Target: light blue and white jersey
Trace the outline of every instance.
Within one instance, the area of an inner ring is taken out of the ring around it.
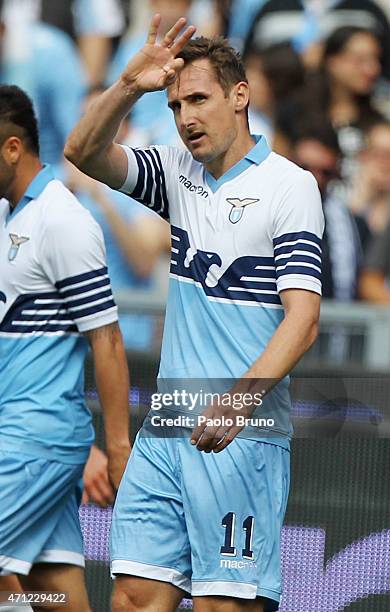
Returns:
[[[237,379],[245,373],[264,350],[285,315],[279,292],[288,289],[301,289],[321,294],[321,239],[324,225],[320,195],[314,177],[286,159],[270,151],[264,137],[255,137],[256,144],[245,157],[216,181],[187,151],[161,146],[144,149],[124,148],[128,157],[128,175],[121,190],[148,205],[172,223],[172,254],[169,291],[159,376],[164,379]],[[287,437],[290,433],[288,380],[284,379],[266,398],[274,414],[278,432]]]
[[[53,177],[50,167],[46,166],[33,179],[13,213],[4,199],[0,203],[0,449],[18,451],[73,464],[82,463],[86,460],[93,437],[91,416],[84,400],[83,364],[88,345],[82,333],[117,321],[117,308],[113,299],[107,270],[103,237],[99,226],[65,186]]]

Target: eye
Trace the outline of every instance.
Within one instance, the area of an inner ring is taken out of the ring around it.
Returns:
[[[173,113],[176,113],[179,109],[180,111],[180,103],[171,103],[173,104],[168,104],[169,108],[171,109]]]

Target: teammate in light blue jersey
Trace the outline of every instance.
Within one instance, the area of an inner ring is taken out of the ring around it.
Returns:
[[[83,573],[84,561],[82,537],[78,515],[81,476],[93,441],[91,415],[84,401],[83,364],[89,341],[94,357],[97,386],[105,415],[109,475],[113,486],[118,487],[129,453],[128,424],[128,377],[126,359],[117,322],[117,309],[113,300],[106,264],[103,238],[99,226],[60,181],[55,180],[50,167],[40,164],[38,131],[31,101],[17,86],[0,86],[0,309],[0,590],[4,575],[17,574],[25,590],[67,592],[69,611],[87,612],[89,608]]]
[[[155,417],[152,410],[137,439],[115,505],[111,537],[111,571],[116,578],[112,610],[174,610],[184,592],[192,593],[196,612],[260,612],[278,609],[281,592],[280,559],[280,535],[289,489],[290,403],[286,376],[316,338],[321,292],[321,242],[323,218],[319,191],[313,176],[270,150],[264,138],[251,135],[248,130],[248,83],[239,57],[225,41],[201,38],[189,42],[195,28],[190,27],[179,36],[186,20],[182,19],[157,43],[160,16],[154,16],[146,45],[132,58],[118,81],[95,103],[70,136],[65,153],[80,169],[141,201],[170,220],[172,231],[172,255],[170,284],[159,377],[161,391],[173,380],[187,379],[187,390],[201,378],[206,387],[225,379],[227,402],[214,400],[206,407],[197,405],[198,414],[189,436],[165,437],[151,434]],[[163,146],[132,150],[114,143],[121,119],[144,92],[168,88],[168,103],[187,151]],[[268,392],[262,405],[251,400],[238,411],[233,401],[253,388]],[[168,408],[172,417],[184,417],[185,397],[181,396],[181,405]],[[265,413],[273,416],[262,428],[261,418]],[[238,417],[252,419],[247,428]]]

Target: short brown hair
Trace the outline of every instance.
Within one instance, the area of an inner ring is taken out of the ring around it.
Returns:
[[[209,60],[215,72],[216,77],[226,96],[235,84],[242,82],[248,82],[240,55],[233,47],[229,45],[228,41],[222,37],[207,38],[205,37],[199,37],[189,41],[177,57],[183,59],[185,65],[189,64],[197,60],[204,59]]]

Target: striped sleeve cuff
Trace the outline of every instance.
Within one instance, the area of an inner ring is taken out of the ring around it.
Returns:
[[[277,287],[279,292],[286,289],[306,289],[321,294],[322,259],[321,240],[316,234],[306,231],[294,232],[281,235],[273,240]]]
[[[84,332],[112,323],[118,320],[117,307],[113,299],[107,267],[96,269],[58,281],[56,284],[60,296],[64,302],[69,313],[76,324],[79,331]]]
[[[135,149],[123,146],[128,158],[128,172],[127,179],[119,190],[131,196],[134,199],[146,205],[164,218],[169,218],[169,208],[165,176],[160,154],[156,148],[152,147],[145,149]],[[134,181],[135,166],[137,169],[136,173],[137,179]]]

